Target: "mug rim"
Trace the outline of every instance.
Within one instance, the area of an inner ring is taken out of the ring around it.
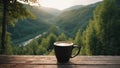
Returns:
[[[67,43],[66,47],[67,46],[72,46],[73,44],[73,42],[69,41],[58,41],[54,42],[55,47],[56,46],[60,46],[59,43]]]

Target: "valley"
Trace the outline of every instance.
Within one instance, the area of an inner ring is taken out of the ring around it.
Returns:
[[[48,32],[49,30],[52,26],[56,26],[57,28],[55,29],[58,29],[59,27],[59,29],[58,33],[62,33],[63,32],[69,36],[74,37],[74,36],[78,29],[84,30],[86,27],[89,21],[89,19],[92,19],[93,11],[95,8],[99,3],[99,2],[91,5],[85,6],[83,6],[79,5],[71,7],[62,11],[56,9],[44,7],[37,7],[25,5],[25,6],[35,17],[35,19],[19,20],[17,24],[16,23],[15,27],[8,27],[8,31],[11,33],[12,39],[13,44],[18,44],[22,42],[26,41],[38,35],[43,33],[44,32]]]
[[[0,39],[1,37],[0,42],[1,42],[0,47],[0,54],[13,55],[55,55],[54,50],[54,42],[59,41],[70,41],[77,45],[81,47],[79,55],[91,56],[94,55],[104,55],[108,56],[111,55],[113,56],[120,55],[120,28],[120,0],[108,0],[98,1],[98,2],[87,5],[80,5],[82,4],[72,6],[68,8],[63,10],[59,10],[52,8],[44,7],[40,5],[38,6],[32,6],[28,4],[25,5],[21,3],[10,0],[9,5],[9,7],[6,7],[9,10],[6,12],[2,10],[6,10],[4,5],[0,0]],[[73,49],[73,54],[76,54],[77,49]],[[59,3],[59,5],[57,6],[53,6],[53,7],[64,6]],[[6,13],[6,15],[3,14]]]

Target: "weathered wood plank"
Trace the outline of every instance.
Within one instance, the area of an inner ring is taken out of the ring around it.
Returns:
[[[56,59],[55,56],[41,56],[33,55],[35,56],[27,55],[10,55],[8,56],[4,55],[0,55],[0,60],[4,59],[5,61],[5,59],[8,60],[44,60],[42,59],[46,60],[48,59],[55,60]],[[78,56],[72,59],[86,60],[120,60],[120,56]]]
[[[57,64],[57,62],[55,56],[0,56],[0,61],[1,59],[0,63],[8,63],[6,64],[13,63],[20,63],[35,64],[50,64],[48,65],[52,64],[50,65],[54,64],[52,65]],[[118,56],[80,56],[76,57],[69,60],[75,64],[120,64],[120,57]]]
[[[120,68],[120,65],[104,65],[106,64],[99,65],[95,65],[97,64],[93,65],[86,64],[80,65],[28,65],[20,64],[16,64],[12,65],[10,64],[5,65],[7,64],[3,64],[1,65],[0,63],[0,68]]]
[[[80,56],[70,59],[70,62],[66,63],[57,63],[56,58],[55,56],[39,56],[37,55],[38,56],[34,55],[35,56],[27,55],[19,55],[21,56],[17,55],[13,56],[15,55],[8,55],[10,56],[4,55],[0,55],[0,68],[120,68],[120,56]]]

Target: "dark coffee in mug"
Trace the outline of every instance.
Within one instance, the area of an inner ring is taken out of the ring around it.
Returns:
[[[65,63],[63,62],[68,62],[70,58],[72,58],[78,55],[80,51],[80,47],[76,46],[74,46],[72,42],[64,41],[57,41],[59,42],[55,42],[54,45],[55,54],[58,62]],[[78,51],[76,55],[72,56],[72,51],[74,48],[78,48]]]

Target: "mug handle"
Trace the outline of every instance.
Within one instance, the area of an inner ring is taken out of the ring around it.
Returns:
[[[80,46],[74,45],[72,50],[75,48],[77,48],[78,50],[78,52],[74,55],[70,57],[72,58],[76,57],[79,53],[81,48]]]

